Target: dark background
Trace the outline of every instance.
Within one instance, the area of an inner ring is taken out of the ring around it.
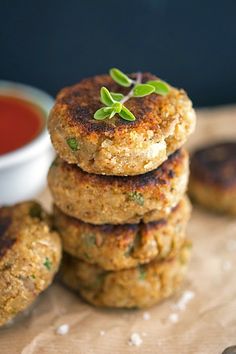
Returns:
[[[0,0],[0,78],[36,85],[54,95],[63,86],[72,84],[84,77],[106,72],[110,67],[115,66],[126,72],[139,70],[151,71],[172,84],[186,89],[197,106],[231,103],[236,102],[236,0],[214,1],[200,1],[182,0],[178,1],[156,0],[115,1],[109,0],[39,0]]]

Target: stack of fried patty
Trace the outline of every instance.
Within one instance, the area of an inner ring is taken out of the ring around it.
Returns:
[[[186,239],[186,226],[190,216],[190,205],[185,193],[188,181],[189,166],[188,153],[182,147],[195,125],[195,114],[190,100],[184,91],[171,87],[166,97],[155,94],[140,98],[131,98],[124,104],[136,117],[135,121],[129,122],[122,119],[117,115],[110,119],[98,121],[93,118],[94,112],[102,106],[99,100],[100,87],[105,86],[112,92],[121,92],[127,95],[127,88],[120,88],[107,74],[86,79],[74,86],[63,89],[59,94],[49,119],[49,130],[53,144],[58,154],[49,171],[48,181],[54,200],[54,223],[62,238],[64,251],[64,256],[60,274],[63,281],[67,286],[79,292],[84,299],[97,306],[120,307],[147,307],[172,294],[179,286],[185,273],[189,257],[189,243]],[[142,83],[158,79],[152,74],[142,74]]]

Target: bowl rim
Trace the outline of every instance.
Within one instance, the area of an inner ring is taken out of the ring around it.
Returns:
[[[32,158],[36,155],[41,151],[42,152],[50,147],[51,143],[47,129],[47,117],[54,103],[54,98],[42,90],[29,85],[11,81],[4,80],[0,80],[0,95],[3,94],[14,93],[14,96],[20,98],[30,101],[36,104],[43,109],[46,113],[46,122],[45,126],[40,134],[36,136],[33,140],[21,147],[11,152],[4,154],[0,156],[0,170],[2,169],[11,167],[13,165],[17,165],[23,162]]]

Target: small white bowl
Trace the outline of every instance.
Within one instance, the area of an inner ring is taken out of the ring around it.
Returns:
[[[12,152],[0,156],[0,205],[7,204],[11,204],[31,198],[41,191],[46,184],[46,176],[50,165],[54,156],[54,153],[51,144],[49,135],[47,131],[47,124],[45,124],[42,132],[32,141],[20,148]],[[45,120],[54,102],[53,98],[49,95],[40,90],[27,85],[0,80],[0,95],[8,95],[28,100],[42,108],[46,113]]]

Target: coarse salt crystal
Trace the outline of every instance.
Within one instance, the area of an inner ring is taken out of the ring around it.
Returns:
[[[66,335],[69,331],[69,325],[67,324],[63,324],[61,325],[57,328],[56,333],[59,335]]]
[[[135,332],[133,333],[132,333],[129,341],[129,345],[137,346],[137,347],[141,345],[143,342],[143,341],[139,334]]]
[[[149,312],[144,312],[143,315],[143,319],[146,320],[150,320],[151,317]]]
[[[175,306],[177,309],[181,310],[185,310],[187,305],[189,301],[193,299],[195,295],[194,292],[188,290],[186,291],[185,291],[180,299]]]
[[[173,313],[169,315],[169,320],[173,323],[177,323],[179,320],[179,315],[177,313]]]
[[[100,336],[104,336],[105,335],[105,331],[101,330],[100,332]]]

